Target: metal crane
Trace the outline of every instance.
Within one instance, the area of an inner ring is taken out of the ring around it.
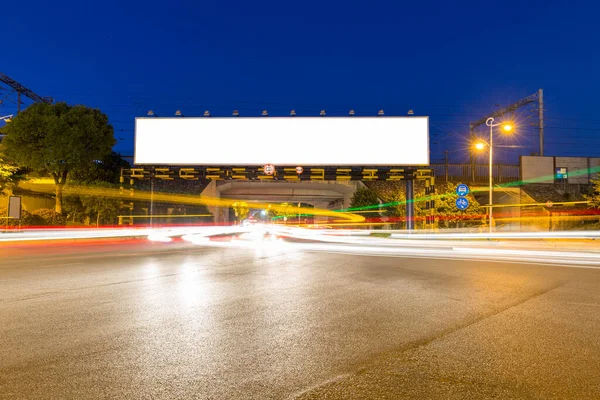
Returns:
[[[21,95],[24,95],[35,102],[52,103],[53,99],[50,97],[43,97],[38,95],[32,91],[6,75],[0,71],[0,82],[2,82],[16,91],[18,96],[17,107],[18,108],[17,113],[20,112],[21,100]]]

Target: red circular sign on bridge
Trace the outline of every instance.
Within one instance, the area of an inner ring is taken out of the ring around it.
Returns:
[[[263,168],[263,172],[267,175],[273,175],[275,172],[275,166],[272,164],[265,164]]]
[[[296,168],[296,172],[298,175],[302,174],[304,170],[303,171],[303,167],[299,166],[297,167]]]
[[[546,203],[546,207],[550,207],[549,208],[553,206],[553,203],[551,201],[547,201]]]

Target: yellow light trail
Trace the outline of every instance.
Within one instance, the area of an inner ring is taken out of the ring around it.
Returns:
[[[176,194],[156,192],[152,193],[144,191],[127,191],[114,188],[90,188],[82,186],[70,186],[64,188],[63,194],[84,195],[88,195],[119,198],[125,200],[130,199],[159,202],[201,205],[219,207],[233,207],[233,204],[242,200],[236,199],[217,198],[211,197]],[[351,213],[342,213],[324,209],[304,207],[293,207],[294,212],[298,212],[303,214],[337,218],[332,222],[362,222],[366,220],[363,216]],[[262,202],[256,202],[246,201],[249,207],[257,209],[269,209],[284,213],[290,210],[289,205],[280,205]]]
[[[175,218],[194,217],[209,217],[214,215],[212,214],[199,214],[177,215],[153,215],[147,214],[149,215],[120,215],[117,217],[130,218]]]

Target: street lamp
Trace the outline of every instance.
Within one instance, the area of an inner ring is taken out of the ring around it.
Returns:
[[[0,121],[4,121],[7,122],[7,123],[12,121],[13,115],[6,115],[8,116],[4,116],[0,117]]]
[[[508,133],[513,132],[513,125],[506,123],[500,123],[494,124],[494,119],[495,118],[491,117],[486,120],[486,125],[490,127],[490,137],[489,142],[481,141],[475,145],[476,149],[483,150],[486,144],[489,148],[489,232],[492,233],[493,231],[493,207],[492,209],[493,201],[493,128],[498,126],[502,126],[503,132]]]

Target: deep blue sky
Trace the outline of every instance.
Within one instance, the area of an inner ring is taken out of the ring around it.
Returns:
[[[259,1],[140,1],[114,0],[99,2],[33,0],[3,4],[0,70],[41,95],[100,108],[108,114],[121,140],[115,149],[124,154],[133,154],[133,119],[151,109],[161,116],[173,115],[178,108],[188,115],[200,115],[207,108],[215,115],[229,115],[237,107],[243,115],[258,115],[264,107],[273,115],[286,115],[292,107],[301,115],[316,115],[324,107],[330,115],[345,115],[350,107],[364,115],[374,115],[382,107],[388,115],[405,115],[408,109],[431,117],[432,161],[440,160],[447,148],[453,161],[465,160],[468,123],[494,110],[495,104],[506,105],[543,88],[545,93],[547,155],[581,155],[600,156],[600,78],[600,30],[596,22],[600,5],[593,1],[385,1]],[[509,143],[527,146],[526,154],[536,149],[534,132],[525,119],[519,135]],[[7,102],[0,106],[0,114],[13,112],[15,106]]]

